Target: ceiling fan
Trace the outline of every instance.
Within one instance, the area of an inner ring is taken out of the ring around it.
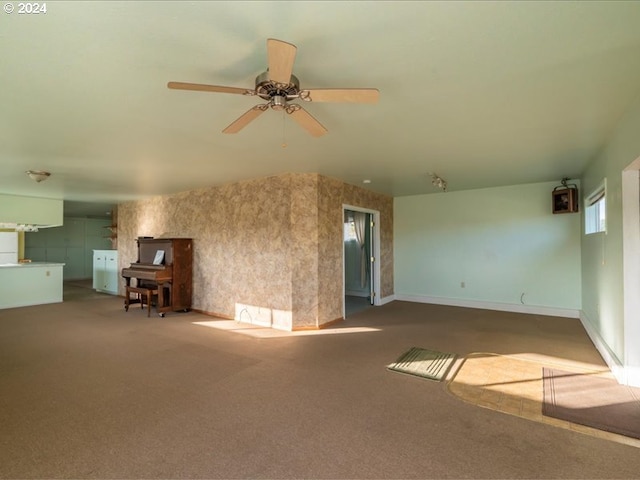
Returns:
[[[377,103],[379,96],[379,91],[374,88],[357,89],[353,88],[327,89],[301,89],[299,80],[292,72],[297,49],[295,45],[276,39],[267,39],[268,69],[256,77],[254,89],[178,82],[169,82],[167,86],[171,89],[239,94],[250,96],[257,96],[267,102],[256,105],[242,115],[222,131],[228,134],[237,133],[269,108],[278,111],[283,111],[290,115],[315,138],[326,134],[327,129],[299,104],[290,102],[298,99],[308,102],[339,102],[362,103]]]

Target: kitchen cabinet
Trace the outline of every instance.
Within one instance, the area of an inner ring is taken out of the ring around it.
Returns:
[[[117,250],[94,250],[93,255],[93,288],[98,291],[115,295],[118,293],[118,254]]]
[[[0,309],[11,308],[53,303],[59,303],[63,301],[63,263],[32,262],[30,263],[0,266],[0,286]]]

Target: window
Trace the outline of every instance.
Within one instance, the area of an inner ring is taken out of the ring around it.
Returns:
[[[606,232],[606,178],[601,185],[593,191],[594,192],[585,198],[585,234],[589,234],[601,232]]]
[[[353,220],[350,220],[344,223],[344,240],[347,241],[357,241],[357,237],[355,231],[355,225]]]

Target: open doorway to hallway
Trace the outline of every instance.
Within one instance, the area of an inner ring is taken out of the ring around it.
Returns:
[[[344,296],[343,311],[344,318],[371,307],[377,304],[376,289],[379,282],[379,268],[376,260],[379,255],[379,236],[377,225],[379,218],[379,212],[344,205],[343,210],[343,223],[344,229],[343,244],[343,292]]]

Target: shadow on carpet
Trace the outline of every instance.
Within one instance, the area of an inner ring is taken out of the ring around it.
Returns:
[[[548,368],[543,368],[543,379],[544,397],[542,413],[547,416],[634,438],[640,439],[640,389],[618,384],[615,380],[587,374],[583,374]]]
[[[451,367],[456,356],[455,354],[440,352],[417,347],[413,347],[402,355],[393,363],[387,366],[388,369],[394,371],[437,381],[441,381],[445,376]]]

